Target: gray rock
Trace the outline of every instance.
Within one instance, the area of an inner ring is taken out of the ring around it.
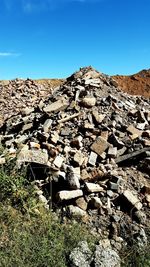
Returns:
[[[46,106],[43,110],[48,113],[62,111],[60,110],[64,110],[66,109],[68,105],[68,101],[65,99],[63,98],[59,100]]]
[[[70,205],[69,207],[68,205],[68,210],[71,217],[77,218],[81,218],[87,215],[86,211],[85,211],[82,209],[76,206]]]
[[[108,143],[104,138],[100,137],[98,137],[96,141],[92,144],[91,149],[93,151],[99,155],[101,155],[108,147]]]
[[[93,166],[95,166],[97,158],[98,155],[92,151],[90,154],[89,160],[89,164]]]
[[[39,149],[40,150],[24,150],[20,151],[20,153],[18,155],[17,161],[17,165],[19,166],[25,163],[35,163],[45,165],[47,165],[48,161],[48,155],[46,151],[43,151]]]
[[[78,247],[74,249],[71,253],[69,257],[70,262],[70,266],[73,267],[88,267],[92,266],[90,265],[92,261],[92,252],[90,250],[86,241],[81,241],[80,243],[79,241]]]
[[[79,189],[80,187],[80,181],[79,183],[80,175],[80,167],[75,168],[71,167],[68,169],[68,171],[66,179],[70,187],[70,189]]]
[[[57,195],[58,200],[60,200],[60,201],[73,199],[78,197],[83,196],[83,191],[81,190],[72,190],[70,191],[64,190],[57,193]]]
[[[104,249],[102,246],[98,245],[97,244],[96,248],[94,261],[95,267],[120,267],[121,260],[119,256],[115,251],[108,247]]]

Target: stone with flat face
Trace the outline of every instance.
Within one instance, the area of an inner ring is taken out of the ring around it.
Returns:
[[[109,145],[107,141],[103,138],[102,137],[98,137],[96,141],[92,144],[91,149],[93,151],[99,155],[99,156],[107,149]]]
[[[85,184],[86,188],[89,193],[99,192],[103,192],[105,190],[98,184],[90,183],[86,182]]]
[[[48,155],[46,151],[43,151],[39,149],[37,150],[24,150],[20,151],[20,153],[18,155],[17,161],[17,165],[19,166],[25,163],[35,163],[43,165],[47,165],[48,163]]]
[[[137,195],[136,197],[130,190],[125,190],[123,194],[123,197],[126,202],[132,206],[132,208],[137,208],[135,209],[140,210],[142,208],[142,204],[138,198],[137,199]]]
[[[57,193],[57,198],[59,201],[68,200],[76,198],[83,196],[83,191],[81,190],[75,190],[67,191],[69,190],[64,190]]]
[[[98,155],[94,152],[92,151],[90,154],[89,160],[88,163],[93,166],[95,166],[97,158]]]
[[[43,110],[44,110],[44,112],[48,113],[62,111],[60,110],[65,110],[68,106],[68,101],[65,99],[63,98],[59,100],[46,106]]]

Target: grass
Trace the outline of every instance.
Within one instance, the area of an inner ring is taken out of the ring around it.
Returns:
[[[7,267],[30,267],[28,266],[37,267],[52,267],[54,266],[59,267],[63,267],[68,266],[68,256],[72,249],[77,246],[78,242],[82,240],[87,240],[89,244],[93,245],[94,239],[88,232],[86,228],[81,225],[77,223],[67,224],[61,224],[59,220],[52,212],[47,213],[41,210],[38,215],[34,214],[34,215],[25,214],[24,216],[17,210],[9,206],[5,207],[1,205],[0,208],[0,247],[1,245],[0,254],[0,266]]]
[[[129,246],[122,254],[122,267],[150,267],[150,244],[147,245],[147,247],[141,248],[139,248],[135,243],[135,245],[129,248]]]
[[[68,257],[72,249],[76,247],[79,241],[87,240],[92,249],[92,246],[96,240],[89,232],[87,228],[83,225],[74,221],[70,222],[62,223],[58,216],[51,211],[45,210],[41,203],[39,203],[31,183],[27,181],[25,171],[18,172],[15,167],[15,161],[12,160],[0,169],[0,267],[55,267],[63,267],[68,266]]]

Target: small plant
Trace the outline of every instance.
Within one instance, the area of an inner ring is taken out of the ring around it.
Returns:
[[[147,233],[148,241],[148,245],[143,247],[136,246],[138,245],[137,244],[133,244],[133,246],[131,247],[126,248],[126,250],[122,252],[122,266],[125,267],[149,267],[150,265],[150,238],[149,233]],[[147,230],[150,231],[150,229]]]
[[[77,246],[78,242],[82,240],[87,240],[90,244],[95,242],[94,238],[88,231],[85,227],[77,223],[73,223],[61,224],[58,218],[56,218],[56,215],[51,212],[46,212],[41,209],[39,214],[34,213],[33,215],[29,217],[25,215],[23,216],[19,211],[15,209],[10,206],[5,207],[1,205],[0,210],[1,217],[0,218],[0,266],[7,267],[13,267],[11,266],[20,267],[54,267],[63,267],[68,266],[68,257],[73,248]]]
[[[79,241],[83,240],[87,240],[90,246],[95,242],[95,239],[82,224],[73,222],[62,224],[56,214],[50,211],[45,210],[42,203],[40,203],[35,195],[34,189],[31,183],[26,179],[26,171],[20,172],[16,171],[15,162],[10,160],[7,165],[0,169],[0,245],[0,267],[55,267],[63,267],[68,266],[68,256],[72,249],[76,247]]]

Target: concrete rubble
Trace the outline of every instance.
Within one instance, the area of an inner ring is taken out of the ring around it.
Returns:
[[[2,155],[0,155],[0,165],[5,164],[5,154],[15,157],[16,156],[18,167],[24,164],[29,165],[32,170],[33,177],[36,181],[38,176],[41,180],[45,179],[47,186],[51,185],[51,201],[57,206],[62,208],[73,217],[86,217],[86,222],[101,235],[110,236],[115,240],[117,236],[127,240],[127,235],[123,231],[125,222],[130,227],[137,223],[133,218],[135,213],[138,211],[144,212],[146,217],[144,224],[139,226],[139,230],[146,224],[147,226],[150,216],[149,210],[150,204],[150,191],[144,188],[150,188],[150,100],[140,96],[131,96],[121,91],[111,77],[98,72],[91,67],[82,68],[71,76],[44,101],[39,101],[35,108],[31,107],[29,102],[28,108],[23,105],[21,111],[16,115],[6,116],[0,128],[0,140],[5,149]],[[44,189],[41,184],[39,189],[42,190],[44,196]],[[9,85],[11,91],[13,86]],[[38,167],[38,175],[36,170]]]

